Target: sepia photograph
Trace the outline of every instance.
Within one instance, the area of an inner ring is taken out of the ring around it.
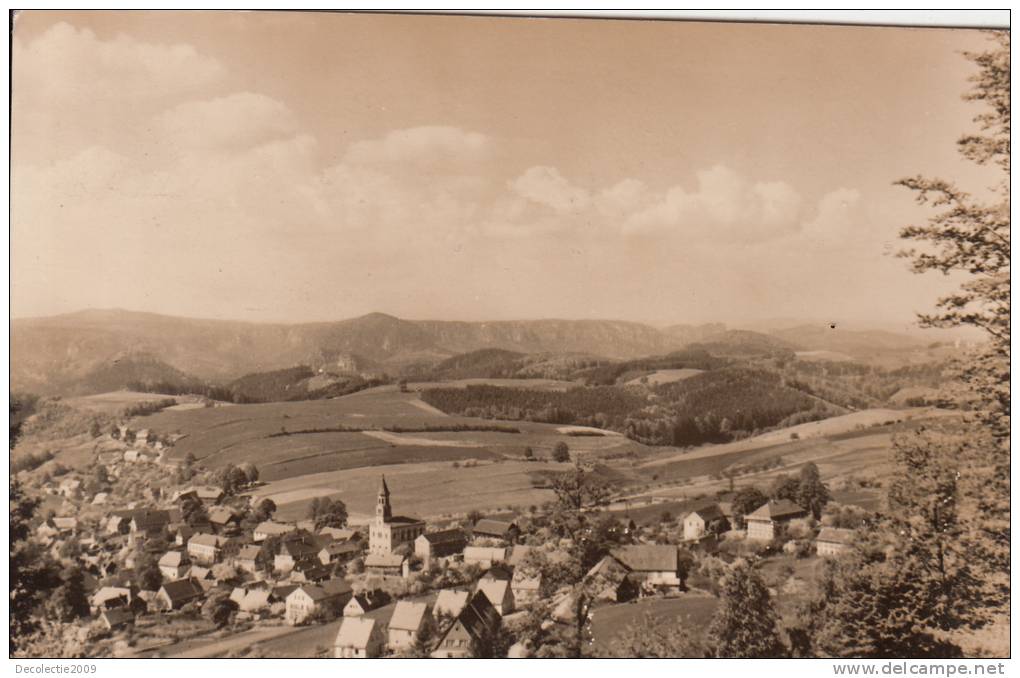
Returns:
[[[601,15],[249,10],[35,10],[9,11],[9,669],[27,673],[138,671],[131,659],[202,659],[168,669],[205,672],[224,659],[782,659],[818,673],[926,673],[950,659],[960,675],[1003,675],[1011,653],[1010,14],[991,10],[967,25],[928,21],[935,10],[882,26],[882,11],[853,22]],[[323,662],[298,665],[316,673],[385,668]],[[674,673],[698,663],[641,664]]]

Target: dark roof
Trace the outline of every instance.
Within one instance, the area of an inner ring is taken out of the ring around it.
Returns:
[[[641,572],[678,572],[678,547],[670,545],[631,545],[615,549],[610,553],[625,566],[632,571]]]
[[[187,601],[204,595],[204,590],[196,580],[189,578],[169,582],[164,583],[162,588],[171,600],[177,602]]]
[[[355,542],[348,541],[346,542],[332,542],[324,546],[321,550],[325,550],[328,554],[332,555],[348,553],[361,552],[361,547]]]
[[[455,542],[466,542],[466,534],[461,528],[454,528],[446,530],[434,532],[428,532],[421,535],[431,544],[443,544]]]
[[[277,586],[272,589],[272,596],[277,599],[284,599],[300,586],[296,584],[288,584],[286,585]]]
[[[134,615],[130,607],[122,606],[109,609],[103,611],[102,616],[111,627],[115,627],[126,623],[134,621]]]
[[[132,520],[136,525],[138,530],[164,529],[171,521],[169,512],[165,510],[141,509],[134,512],[132,516]]]
[[[317,554],[319,549],[314,545],[301,539],[285,540],[280,547],[280,553],[290,556],[295,559],[304,558],[309,558],[313,557]]]
[[[488,598],[482,591],[478,591],[473,594],[464,608],[458,616],[459,620],[473,639],[478,640],[488,633],[494,631],[501,622],[500,615]]]
[[[472,533],[475,535],[494,536],[492,537],[506,538],[510,535],[511,531],[517,529],[516,524],[511,522],[482,518],[472,527]]]
[[[687,515],[694,513],[701,517],[706,523],[718,519],[724,518],[725,516],[720,506],[716,503],[712,503],[696,507]]]
[[[854,534],[853,530],[843,528],[825,527],[820,530],[816,540],[820,542],[826,542],[840,544],[848,544],[853,540]]]
[[[393,516],[385,521],[388,523],[393,523],[410,524],[421,523],[425,522],[420,519],[420,518],[404,516]]]
[[[770,501],[760,507],[748,515],[747,518],[753,518],[777,520],[790,519],[806,515],[807,511],[798,505],[786,499],[776,501]]]

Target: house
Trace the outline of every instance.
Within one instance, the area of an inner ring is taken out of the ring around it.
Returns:
[[[495,635],[501,625],[501,618],[484,593],[475,592],[455,620],[443,633],[431,655],[434,658],[461,658],[471,656],[473,647],[487,644],[486,640]]]
[[[319,565],[318,551],[312,543],[301,538],[285,539],[281,544],[279,553],[274,557],[274,569],[283,572],[290,572],[298,563],[314,561]]]
[[[198,565],[192,565],[188,572],[188,577],[198,582],[206,590],[212,587],[216,582],[215,576],[213,574],[211,568]]]
[[[57,531],[62,534],[67,534],[77,532],[78,528],[78,519],[75,517],[68,517],[53,517],[50,522]]]
[[[393,554],[383,555],[370,553],[365,559],[365,569],[378,574],[392,576],[406,576],[409,570],[407,560],[405,556],[398,554]]]
[[[540,573],[533,576],[528,576],[516,571],[510,585],[513,596],[514,602],[516,606],[525,606],[533,604],[539,600],[542,578]]]
[[[269,599],[272,592],[268,589],[249,589],[240,600],[235,600],[240,611],[251,613],[259,612],[269,607]]]
[[[449,557],[462,552],[467,544],[467,535],[459,528],[421,534],[414,542],[414,551],[426,564],[437,558]]]
[[[361,617],[345,617],[341,625],[336,638],[334,648],[334,657],[339,658],[375,658],[380,657],[386,640],[380,622],[373,619]]]
[[[815,542],[818,556],[835,556],[841,553],[848,548],[854,537],[854,531],[849,529],[830,527],[824,527],[820,530]]]
[[[105,530],[107,534],[127,534],[130,530],[130,526],[135,513],[131,510],[117,510],[110,513],[105,524]]]
[[[260,542],[271,536],[281,536],[296,531],[296,526],[271,521],[267,521],[257,525],[253,531],[253,541]]]
[[[683,586],[683,574],[680,569],[679,549],[673,545],[658,545],[645,544],[620,547],[611,551],[611,555],[629,570],[631,580],[646,589],[667,588],[678,590]]]
[[[730,524],[719,505],[714,503],[693,510],[685,516],[683,521],[684,541],[696,541],[709,534],[718,535],[730,530]]]
[[[511,568],[516,568],[523,562],[532,551],[533,547],[526,545],[516,544],[510,547],[506,562]]]
[[[218,562],[222,548],[226,540],[219,536],[212,534],[200,533],[202,534],[196,534],[189,539],[187,546],[187,552],[192,559],[200,563],[211,564]]]
[[[125,462],[134,463],[139,461],[139,451],[134,449],[128,449],[123,454],[123,459]]]
[[[587,589],[593,591],[596,599],[617,602],[624,602],[637,596],[638,592],[636,584],[629,577],[630,573],[628,569],[614,557],[606,555],[585,574],[584,580]]]
[[[326,536],[335,541],[353,541],[360,540],[361,536],[359,532],[352,528],[341,528],[326,526],[317,531],[319,535]]]
[[[453,618],[457,617],[464,608],[467,603],[471,593],[468,591],[449,589],[443,589],[438,594],[433,608],[433,612],[436,617],[445,616]]]
[[[482,578],[477,582],[475,591],[483,593],[498,613],[503,616],[513,612],[515,603],[510,581],[503,579],[490,579]]]
[[[328,610],[337,614],[341,612],[352,596],[352,590],[349,584],[343,579],[333,579],[316,584],[304,584],[299,586],[285,598],[286,606],[285,618],[288,623],[293,625],[300,624],[311,615],[322,610]]]
[[[135,622],[135,615],[131,609],[125,606],[104,610],[100,615],[99,620],[108,631],[112,631],[127,627]]]
[[[298,561],[290,572],[290,580],[295,583],[312,582],[317,582],[329,579],[332,575],[332,567],[323,564],[316,559]]]
[[[808,515],[807,511],[793,502],[784,499],[777,501],[769,501],[751,513],[745,516],[747,527],[747,539],[769,541],[775,538],[781,529],[790,521],[797,518],[802,518]]]
[[[105,451],[107,452],[102,452],[97,455],[97,461],[99,464],[107,467],[122,461],[123,457],[122,453],[118,451]]]
[[[469,546],[464,549],[464,562],[470,564],[476,564],[485,569],[492,567],[493,564],[505,561],[506,557],[506,548],[501,547],[473,546]]]
[[[164,583],[157,593],[157,600],[166,609],[177,610],[190,603],[203,598],[205,591],[198,581],[187,578]]]
[[[353,596],[344,608],[343,612],[344,616],[360,616],[372,610],[386,605],[390,600],[389,595],[380,590],[376,590]]]
[[[401,652],[409,650],[413,647],[418,632],[431,616],[427,604],[423,602],[414,602],[406,600],[399,600],[396,605],[388,626],[388,647],[393,652]]]
[[[90,607],[94,614],[103,610],[130,605],[132,598],[132,592],[129,587],[115,586],[103,586],[94,593],[90,600]]]
[[[382,476],[377,497],[375,517],[369,528],[369,552],[374,555],[385,556],[391,555],[398,546],[407,543],[413,543],[426,529],[426,523],[420,519],[403,516],[394,516],[391,509],[390,498],[390,492],[384,478]]]
[[[225,494],[221,487],[206,485],[201,486],[195,486],[193,490],[198,499],[204,504],[210,505],[219,503],[223,498]]]
[[[171,521],[170,515],[168,511],[164,510],[140,509],[133,512],[129,526],[130,532],[154,536],[165,533]]]
[[[191,537],[199,531],[187,524],[182,524],[172,528],[171,531],[176,545],[181,546],[186,546]]]
[[[472,528],[472,537],[475,539],[493,539],[500,540],[507,543],[511,543],[516,540],[519,535],[519,529],[516,523],[512,522],[484,518],[477,521]]]
[[[106,492],[98,492],[93,498],[91,504],[97,506],[106,504],[110,495]]]
[[[210,524],[220,532],[231,527],[236,527],[240,521],[240,517],[235,512],[228,508],[223,506],[217,506],[208,510],[208,519]]]
[[[250,545],[242,548],[234,558],[233,562],[236,568],[245,572],[254,573],[261,569],[263,561],[261,549],[259,546]]]
[[[159,569],[164,579],[169,580],[177,580],[182,578],[189,568],[190,562],[187,554],[181,551],[168,551],[162,556],[158,562]]]
[[[334,565],[338,563],[346,563],[358,556],[361,552],[361,548],[358,543],[350,541],[335,541],[321,548],[317,555],[320,562],[324,565]]]

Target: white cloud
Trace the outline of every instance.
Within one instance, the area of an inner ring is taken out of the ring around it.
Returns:
[[[513,192],[533,202],[549,207],[558,212],[580,211],[588,207],[591,198],[587,191],[570,183],[556,168],[547,166],[534,166],[525,171],[522,175],[510,182],[509,186]]]
[[[818,204],[814,218],[804,224],[803,231],[804,236],[812,240],[826,242],[846,242],[856,234],[860,236],[860,193],[857,189],[838,188],[823,195]]]
[[[294,135],[297,126],[293,113],[284,103],[264,95],[247,92],[240,92],[215,99],[182,103],[158,115],[156,119],[157,137],[161,144],[196,149],[219,150],[241,150]]]
[[[371,165],[387,165],[394,168],[407,164],[419,165],[434,165],[438,167],[463,166],[482,160],[492,143],[486,135],[449,126],[423,126],[412,128],[395,130],[380,139],[363,140],[352,144],[346,153],[343,161],[348,164]]]

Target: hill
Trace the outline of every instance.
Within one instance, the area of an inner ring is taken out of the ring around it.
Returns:
[[[410,321],[379,313],[335,322],[294,324],[254,323],[183,318],[117,310],[93,310],[45,318],[16,319],[11,322],[12,384],[15,388],[58,394],[93,371],[107,369],[124,356],[155,356],[167,367],[201,381],[225,382],[249,374],[305,365],[317,370],[401,372],[405,366],[432,366],[461,353],[490,349],[524,353],[585,354],[628,359],[677,348],[677,340],[651,326],[620,321],[560,320],[481,322]],[[119,376],[107,383],[99,373],[82,382],[81,388],[99,391],[124,387]]]

